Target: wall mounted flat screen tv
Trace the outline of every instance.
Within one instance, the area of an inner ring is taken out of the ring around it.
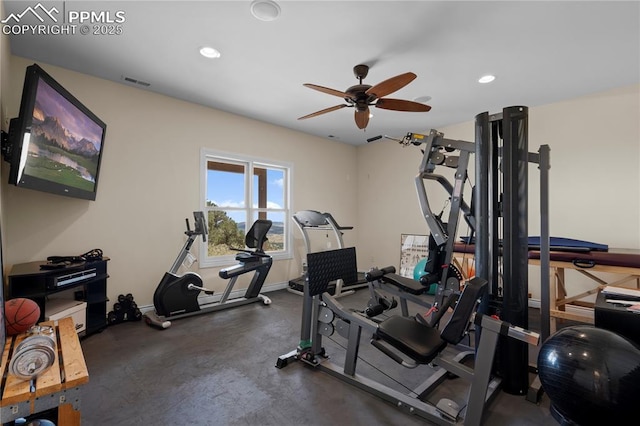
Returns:
[[[21,187],[72,197],[95,201],[106,130],[106,124],[35,63],[27,68],[23,89],[19,117],[11,120],[9,132],[9,142],[11,146],[11,161],[9,183]]]

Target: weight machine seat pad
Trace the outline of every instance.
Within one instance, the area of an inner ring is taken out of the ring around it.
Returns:
[[[474,277],[466,284],[459,298],[452,314],[448,322],[443,329],[441,335],[442,339],[451,344],[458,344],[467,334],[471,319],[477,308],[478,303],[484,296],[487,290],[488,282],[480,277]]]
[[[418,281],[414,280],[410,278],[404,277],[395,273],[387,273],[381,278],[383,282],[394,285],[402,290],[415,295],[419,295],[424,293],[429,290],[429,286],[424,286]]]
[[[446,346],[447,342],[441,339],[439,330],[417,321],[413,317],[393,316],[380,323],[375,336],[388,343],[418,363],[422,364],[426,364],[432,361]]]
[[[441,332],[437,329],[418,321],[414,317],[393,316],[381,322],[377,328],[376,336],[388,343],[420,364],[425,364],[430,362],[445,348],[448,343],[455,344],[459,343],[466,334],[472,316],[476,309],[478,303],[487,291],[488,282],[480,277],[474,277],[467,284],[458,299],[453,312],[447,324]],[[448,305],[444,305],[442,309],[447,309]]]

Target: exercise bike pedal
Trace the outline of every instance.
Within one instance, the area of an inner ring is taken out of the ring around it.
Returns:
[[[263,304],[266,305],[270,305],[272,302],[272,300],[268,297],[261,294],[258,297],[261,299]]]
[[[151,312],[146,313],[141,316],[144,318],[146,324],[153,327],[160,329],[168,329],[171,325],[171,321],[165,320],[160,319],[155,313]]]
[[[189,283],[187,286],[187,290],[198,290],[202,291],[206,294],[209,295],[213,295],[214,293],[214,291],[201,286],[198,286],[192,283]]]

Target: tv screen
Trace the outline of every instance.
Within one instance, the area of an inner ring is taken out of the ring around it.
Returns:
[[[10,183],[17,186],[72,197],[90,200],[95,200],[106,128],[106,124],[101,120],[42,69],[36,63],[27,68],[25,77],[19,117],[10,121],[9,137],[12,148],[11,157]]]

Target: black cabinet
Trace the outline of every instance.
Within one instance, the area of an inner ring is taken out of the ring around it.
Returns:
[[[13,266],[8,276],[8,288],[7,299],[20,298],[28,298],[34,300],[40,307],[40,321],[44,321],[47,300],[58,293],[71,291],[75,300],[86,301],[86,336],[102,330],[107,326],[107,265],[108,257],[104,259],[69,265],[63,268],[55,269],[42,269],[41,265],[47,263],[43,261],[18,264]]]
[[[610,330],[632,341],[640,346],[640,314],[627,310],[627,306],[613,303],[607,302],[604,294],[600,291],[597,296],[594,311],[594,325],[597,327]]]

